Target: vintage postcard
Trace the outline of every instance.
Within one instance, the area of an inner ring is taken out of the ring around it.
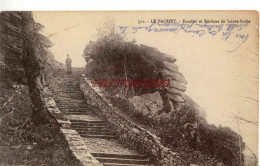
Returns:
[[[258,127],[259,91],[259,13],[255,11],[241,11],[232,11],[76,11],[57,12],[51,11],[0,11],[0,156],[0,165],[33,165],[46,166],[50,165],[121,166],[252,166],[258,165]]]

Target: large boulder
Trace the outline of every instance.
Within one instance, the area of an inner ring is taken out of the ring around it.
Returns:
[[[156,93],[151,93],[142,95],[140,96],[136,96],[129,98],[129,103],[133,106],[134,110],[151,119],[156,118],[156,116],[163,108],[163,101],[159,92],[154,92]]]

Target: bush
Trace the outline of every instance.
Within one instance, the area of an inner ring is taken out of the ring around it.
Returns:
[[[242,137],[229,128],[220,126],[211,125],[207,123],[206,119],[198,115],[199,111],[191,103],[194,101],[190,101],[191,99],[186,97],[186,101],[185,106],[182,110],[171,113],[170,122],[164,123],[162,127],[161,136],[165,142],[173,148],[188,152],[189,151],[199,151],[202,157],[203,154],[216,159],[213,161],[220,161],[226,165],[241,165],[240,162],[244,163],[243,159],[244,159],[242,152],[246,145],[242,141]],[[191,157],[191,161],[196,161],[198,156],[195,155]],[[205,160],[205,156],[199,159],[201,160]],[[239,138],[242,143],[239,143]],[[239,160],[241,156],[241,161]]]
[[[167,114],[168,118],[162,117],[160,121],[153,120],[141,114],[134,110],[129,103],[127,99],[119,97],[112,96],[107,93],[107,98],[112,102],[115,107],[119,109],[125,114],[127,114],[128,118],[129,119],[135,122],[135,123],[159,136],[165,144],[172,149],[172,151],[178,152],[182,158],[189,163],[208,166],[209,165],[217,165],[222,163],[226,165],[236,166],[240,165],[240,155],[241,155],[241,161],[243,166],[243,160],[244,156],[240,153],[240,149],[239,136],[242,142],[242,138],[228,127],[226,127],[211,125],[207,123],[206,119],[200,116],[198,108],[195,104],[190,98],[186,97],[186,103],[184,109],[174,112]],[[241,151],[243,151],[245,145],[241,142]]]

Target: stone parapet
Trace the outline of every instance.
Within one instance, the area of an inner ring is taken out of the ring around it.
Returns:
[[[44,87],[43,90],[45,104],[46,108],[55,121],[55,124],[58,124],[60,129],[61,137],[67,144],[68,147],[73,158],[77,161],[78,161],[78,165],[87,166],[102,166],[102,164],[91,155],[88,151],[83,140],[76,130],[70,129],[71,122],[64,116],[57,106],[55,101],[50,90],[49,91],[48,87]]]
[[[179,157],[178,154],[173,152],[168,148],[163,145],[160,138],[130,121],[124,117],[113,108],[113,105],[106,100],[98,87],[93,87],[91,82],[83,73],[80,82],[80,87],[88,103],[89,104],[94,106],[98,108],[96,112],[98,115],[107,120],[115,131],[119,140],[131,146],[141,153],[149,154],[150,158],[159,165],[172,166],[185,166],[188,164],[184,160]]]

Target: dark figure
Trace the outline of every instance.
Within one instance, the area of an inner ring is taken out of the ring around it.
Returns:
[[[70,57],[69,59],[69,55],[67,55],[66,64],[67,70],[69,75],[70,74],[72,73],[71,65],[72,61]]]

